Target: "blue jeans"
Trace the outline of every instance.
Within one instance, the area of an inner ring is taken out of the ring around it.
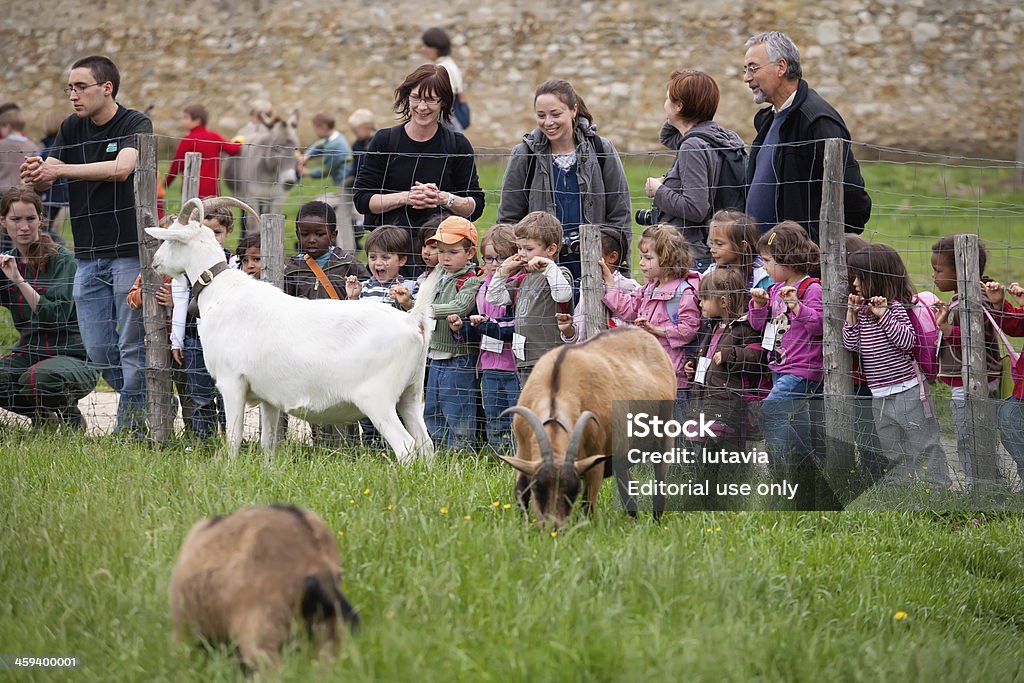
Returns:
[[[115,432],[127,430],[138,434],[144,429],[146,418],[145,349],[142,311],[128,308],[126,297],[140,271],[138,257],[79,259],[74,284],[74,297],[80,331],[90,361],[98,367],[107,383],[120,394]]]
[[[431,359],[425,394],[424,416],[427,429],[435,445],[443,445],[453,449],[475,450],[477,407],[479,400],[479,388],[475,372],[476,356],[466,355],[443,360]]]
[[[218,425],[224,426],[224,416],[214,380],[206,368],[202,345],[198,337],[187,333],[184,339],[184,366],[188,387],[188,393],[192,403],[191,425],[196,438],[205,439],[216,435]]]
[[[498,452],[509,450],[511,445],[511,431],[512,415],[498,417],[501,412],[516,405],[520,391],[520,383],[514,371],[484,370],[481,379],[482,397],[487,443]]]
[[[794,375],[773,373],[773,388],[767,397],[762,401],[759,420],[771,464],[798,464],[813,454],[815,449],[814,427],[821,421],[822,382],[811,380]]]
[[[1024,481],[1024,401],[1011,397],[1002,402],[998,414],[998,420],[1001,442],[1015,462],[1019,477]]]

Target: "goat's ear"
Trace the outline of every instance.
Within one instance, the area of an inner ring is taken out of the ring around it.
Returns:
[[[146,228],[147,233],[153,236],[166,241],[189,242],[196,234],[196,224],[192,224],[182,225],[178,223],[174,223],[170,227],[162,229],[158,228],[156,233],[151,232],[152,228]]]
[[[516,457],[505,456],[494,454],[495,457],[516,469],[518,471],[530,477],[534,476],[541,465],[541,461],[529,461]]]
[[[582,476],[586,472],[597,465],[602,464],[612,456],[601,454],[585,458],[574,463],[574,468],[578,476]]]
[[[150,236],[162,240],[166,239],[167,235],[167,230],[163,228],[157,227],[146,227],[145,232]]]

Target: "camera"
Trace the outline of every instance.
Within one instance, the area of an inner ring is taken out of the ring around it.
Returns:
[[[660,211],[654,208],[648,209],[640,209],[635,212],[635,220],[637,224],[644,226],[656,225],[660,219]]]

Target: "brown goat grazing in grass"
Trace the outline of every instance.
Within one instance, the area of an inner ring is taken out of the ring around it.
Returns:
[[[281,645],[290,634],[294,616],[301,615],[310,639],[317,637],[322,651],[332,652],[341,645],[342,635],[339,617],[354,627],[358,624],[358,614],[340,590],[340,571],[337,546],[331,530],[317,514],[296,506],[250,506],[230,515],[205,518],[194,525],[187,535],[171,577],[169,592],[174,641],[178,642],[189,632],[209,644],[235,643],[243,668],[250,670],[277,663]]]
[[[615,471],[623,501],[628,467],[623,457],[613,457],[613,430],[612,401],[659,401],[663,413],[666,406],[670,411],[676,392],[676,377],[669,357],[653,334],[636,328],[618,328],[601,333],[582,344],[563,346],[548,352],[537,363],[521,392],[517,405],[506,412],[514,412],[513,427],[517,448],[515,457],[497,456],[519,471],[515,492],[521,506],[528,512],[532,503],[534,513],[540,524],[562,526],[568,518],[582,486],[588,514],[594,510],[602,480]],[[653,500],[655,514],[659,516],[664,506],[664,497]],[[659,468],[658,477],[663,480],[664,470]]]

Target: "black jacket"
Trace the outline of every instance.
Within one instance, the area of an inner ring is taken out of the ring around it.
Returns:
[[[780,128],[780,143],[775,152],[774,163],[779,183],[776,189],[776,207],[778,220],[793,220],[803,225],[815,243],[819,242],[819,221],[821,201],[825,141],[830,138],[839,138],[849,141],[851,137],[842,116],[801,78],[789,115]],[[857,161],[847,143],[844,179],[844,207],[846,232],[861,233],[870,216],[871,200],[864,188],[864,181]],[[758,151],[771,125],[774,115],[773,107],[765,107],[755,114],[754,123],[757,134],[753,143],[747,166],[747,183],[748,189],[754,176]]]

